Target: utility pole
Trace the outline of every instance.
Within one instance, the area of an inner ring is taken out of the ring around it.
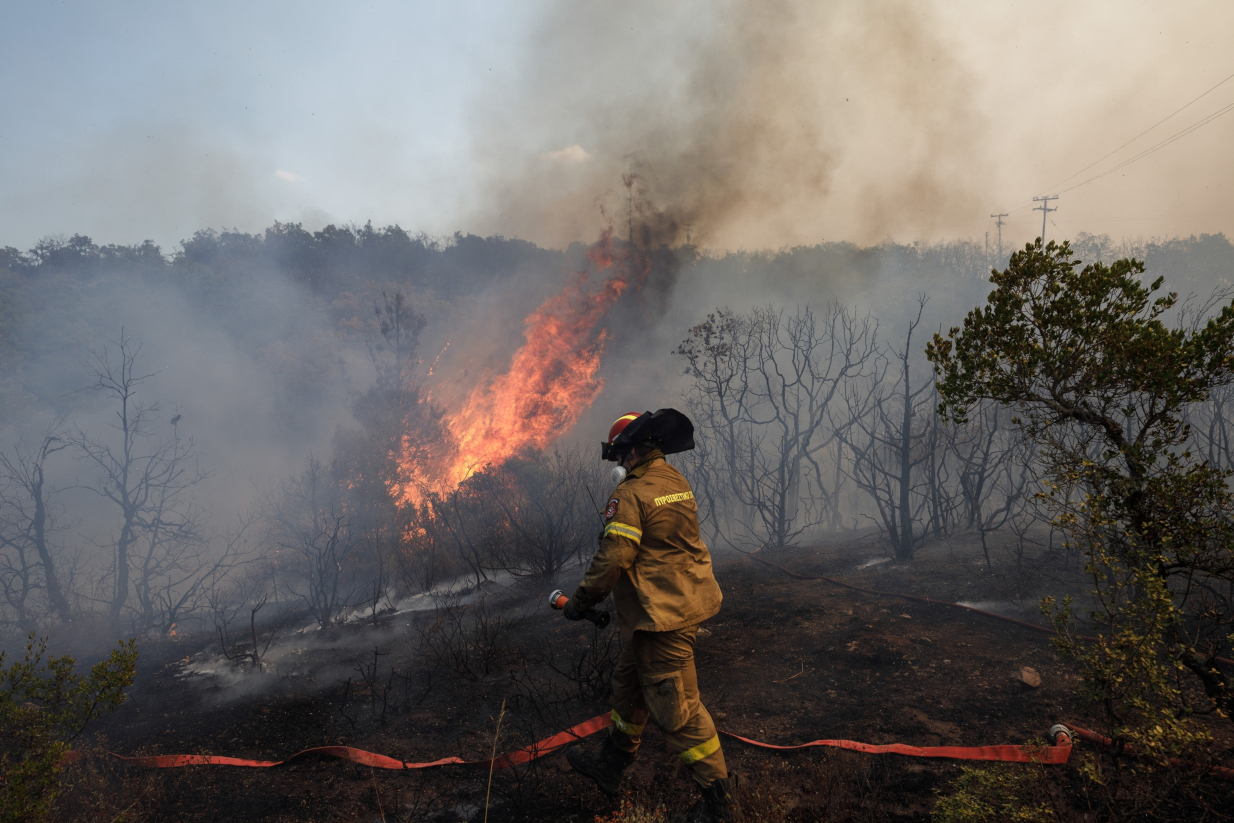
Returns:
[[[998,258],[1001,262],[1003,255],[1003,250],[1001,238],[1001,229],[1004,223],[1003,218],[1007,217],[1008,213],[1000,213],[998,214],[991,214],[990,216],[997,219],[998,235]]]
[[[633,222],[632,199],[632,190],[628,190],[628,242],[633,246]]]
[[[1043,226],[1041,236],[1041,240],[1044,246],[1045,238],[1046,220],[1049,212],[1058,211],[1058,207],[1049,207],[1049,201],[1058,199],[1060,195],[1047,195],[1045,196],[1032,198],[1034,202],[1039,202],[1042,204],[1033,208],[1033,210],[1039,210],[1043,212]]]
[[[633,237],[633,187],[638,178],[637,174],[630,172],[622,175],[622,181],[628,193],[628,240],[631,246],[634,242]]]
[[[692,223],[685,223],[686,241],[687,246],[691,245],[691,235]]]

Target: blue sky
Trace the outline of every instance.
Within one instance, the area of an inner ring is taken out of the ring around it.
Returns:
[[[221,220],[260,225],[268,213],[362,221],[370,216],[389,219],[402,210],[412,219],[427,219],[415,192],[433,186],[438,169],[463,166],[468,148],[468,110],[477,89],[494,72],[509,72],[531,4],[491,2],[392,3],[196,3],[68,2],[13,4],[0,31],[0,175],[5,181],[0,199],[7,243],[27,244],[46,233],[95,230],[107,240],[134,242],[154,230],[164,242]],[[171,202],[173,215],[154,202],[162,194]],[[374,149],[388,162],[372,164]]]
[[[1013,208],[1010,239],[1040,232],[1039,218],[1024,201],[1109,151],[1233,72],[1234,6],[1210,3],[920,2],[566,2],[202,3],[10,3],[0,18],[0,244],[27,248],[43,236],[83,232],[102,242],[158,241],[167,250],[202,227],[259,230],[275,221],[400,223],[411,231],[504,233],[555,245],[591,237],[620,204],[620,172],[637,169],[656,203],[698,223],[697,234],[713,247],[770,247],[823,240],[978,238],[991,227],[988,214]],[[1066,195],[1050,232],[1148,236],[1234,229],[1234,113],[1116,174]],[[1114,162],[1234,101],[1234,80],[1110,161]]]

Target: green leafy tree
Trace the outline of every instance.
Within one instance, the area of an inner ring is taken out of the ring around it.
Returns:
[[[1209,735],[1193,718],[1198,711],[1229,719],[1234,693],[1218,657],[1230,655],[1232,614],[1229,595],[1234,578],[1234,504],[1228,487],[1229,473],[1213,468],[1187,450],[1191,434],[1182,417],[1188,406],[1205,400],[1214,389],[1234,383],[1234,304],[1193,328],[1171,328],[1165,322],[1178,297],[1173,293],[1159,294],[1163,278],[1144,284],[1144,263],[1131,259],[1082,266],[1066,243],[1043,246],[1040,240],[1012,256],[1006,271],[993,271],[987,305],[969,312],[962,327],[935,337],[926,350],[939,376],[940,414],[961,421],[977,401],[991,399],[1013,407],[1016,421],[1038,445],[1046,470],[1045,498],[1059,526],[1085,551],[1095,605],[1090,617],[1099,629],[1095,643],[1077,639],[1071,601],[1042,603],[1060,633],[1058,648],[1082,665],[1082,697],[1103,711],[1113,738],[1132,745],[1140,757],[1089,774],[1112,789],[1137,779],[1126,770],[1167,768],[1184,750],[1194,760]]]
[[[0,790],[0,823],[29,823],[45,819],[60,788],[60,781],[71,742],[78,737],[90,722],[115,710],[126,699],[123,690],[133,682],[138,654],[133,639],[122,643],[85,675],[75,673],[76,661],[71,656],[46,657],[46,641],[30,634],[24,658],[4,667],[6,655],[0,651],[0,773],[4,777]]]

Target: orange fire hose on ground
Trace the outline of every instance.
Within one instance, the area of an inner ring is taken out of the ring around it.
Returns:
[[[896,743],[890,744],[870,744],[840,739],[824,739],[796,745],[784,746],[765,743],[725,731],[719,733],[759,748],[786,751],[817,747],[833,747],[870,754],[896,754],[914,757],[1025,763],[1035,762],[1051,765],[1062,765],[1067,762],[1071,751],[1070,743],[1038,748],[1016,745],[1002,745],[971,747],[947,746],[919,747]]]
[[[422,769],[450,765],[482,766],[502,769],[527,763],[555,752],[568,745],[612,725],[611,715],[605,714],[593,718],[522,749],[496,758],[470,761],[457,757],[448,757],[426,762],[409,762],[351,747],[341,746],[328,746],[306,749],[280,761],[263,761],[222,756],[190,754],[128,757],[109,752],[111,757],[130,764],[154,768],[170,768],[199,765],[214,765],[265,768],[280,766],[315,755],[338,758],[375,768],[391,770]],[[70,761],[81,757],[79,753],[70,751]]]
[[[409,762],[347,746],[329,746],[307,749],[280,761],[264,761],[223,756],[186,754],[130,757],[109,753],[114,758],[129,764],[154,768],[172,768],[188,766],[209,765],[267,768],[283,765],[314,755],[333,757],[376,768],[391,770],[422,769],[450,765],[491,767],[497,770],[524,764],[559,751],[566,746],[612,725],[611,714],[603,714],[516,751],[493,759],[472,760],[450,757],[424,762]],[[840,739],[828,739],[787,746],[770,744],[721,730],[721,734],[759,748],[784,751],[818,747],[834,747],[871,754],[897,754],[915,757],[1027,763],[1036,762],[1052,765],[1066,764],[1071,750],[1070,741],[1041,749],[1015,745],[968,747],[950,746],[918,747],[901,744],[870,744]],[[70,759],[79,759],[81,753],[70,753]]]
[[[171,768],[208,765],[256,768],[270,768],[288,764],[314,755],[332,757],[384,770],[415,770],[451,765],[489,767],[501,769],[524,764],[557,752],[566,746],[612,725],[611,715],[603,714],[516,751],[493,759],[467,760],[457,757],[448,757],[426,762],[410,762],[351,747],[329,746],[306,749],[280,761],[266,761],[211,755],[171,755],[130,757],[108,752],[111,757],[128,764],[152,768]],[[1050,730],[1058,743],[1044,747],[1002,745],[969,747],[953,746],[920,747],[903,744],[870,744],[842,739],[822,739],[794,745],[771,744],[719,729],[720,734],[758,748],[779,751],[790,751],[818,747],[831,747],[869,754],[894,754],[913,757],[1015,763],[1039,763],[1045,765],[1066,765],[1072,752],[1071,738],[1074,737],[1106,747],[1114,745],[1108,738],[1071,724],[1063,724]],[[1205,772],[1220,779],[1234,780],[1234,769],[1222,767],[1206,767]],[[82,758],[86,753],[73,751],[65,759],[71,762]]]
[[[611,714],[602,714],[528,746],[493,759],[467,760],[453,756],[430,761],[410,762],[348,746],[328,746],[305,749],[281,761],[268,761],[212,755],[183,754],[179,755],[127,756],[107,752],[112,758],[131,765],[152,768],[174,768],[190,766],[226,766],[256,768],[273,768],[314,756],[331,757],[386,770],[417,770],[451,765],[489,767],[498,770],[525,764],[560,751],[565,747],[612,725]],[[758,748],[779,751],[792,751],[817,747],[831,747],[869,754],[895,754],[912,757],[1015,763],[1039,763],[1045,765],[1066,765],[1072,752],[1071,738],[1076,737],[1108,748],[1114,745],[1108,738],[1071,724],[1062,724],[1051,729],[1051,734],[1057,741],[1053,746],[1037,747],[1010,744],[972,747],[950,746],[920,747],[897,743],[887,744],[871,744],[843,739],[822,739],[794,745],[770,744],[720,729],[720,734]],[[1234,768],[1208,767],[1206,772],[1221,779],[1234,780]],[[72,751],[65,757],[67,763],[86,757],[86,752]]]

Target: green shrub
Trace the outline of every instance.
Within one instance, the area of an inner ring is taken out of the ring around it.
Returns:
[[[137,653],[134,640],[124,641],[85,676],[74,672],[76,661],[70,655],[46,658],[46,640],[30,634],[24,658],[5,667],[6,655],[0,651],[0,780],[0,823],[31,823],[45,819],[60,788],[61,777],[71,742],[83,732],[89,722],[115,710],[126,699],[123,690],[134,681]]]
[[[1146,280],[1144,263],[1132,258],[1080,267],[1068,244],[1038,241],[1013,255],[1006,270],[992,272],[988,305],[975,309],[945,337],[937,333],[926,351],[939,376],[940,414],[961,422],[978,401],[994,400],[1013,408],[1013,421],[1037,447],[1044,487],[1037,495],[1070,545],[1084,552],[1093,607],[1083,636],[1070,600],[1043,599],[1042,608],[1058,633],[1054,648],[1079,665],[1081,706],[1103,715],[1102,731],[1138,753],[1129,761],[1121,745],[1084,760],[1079,768],[1103,804],[1103,819],[1142,819],[1139,807],[1150,808],[1155,819],[1195,820],[1210,803],[1211,788],[1201,769],[1180,769],[1172,762],[1179,757],[1200,764],[1223,757],[1208,726],[1234,717],[1234,690],[1216,661],[1230,654],[1234,618],[1223,595],[1234,583],[1234,471],[1211,465],[1197,449],[1188,419],[1197,405],[1234,385],[1234,303],[1213,303],[1211,316],[1190,315],[1174,292],[1159,294],[1164,279]]]
[[[952,793],[938,799],[931,818],[938,823],[1048,823],[1056,819],[1052,807],[1033,796],[1038,794],[1038,776],[1033,769],[1005,764],[999,764],[989,767],[964,767]]]

